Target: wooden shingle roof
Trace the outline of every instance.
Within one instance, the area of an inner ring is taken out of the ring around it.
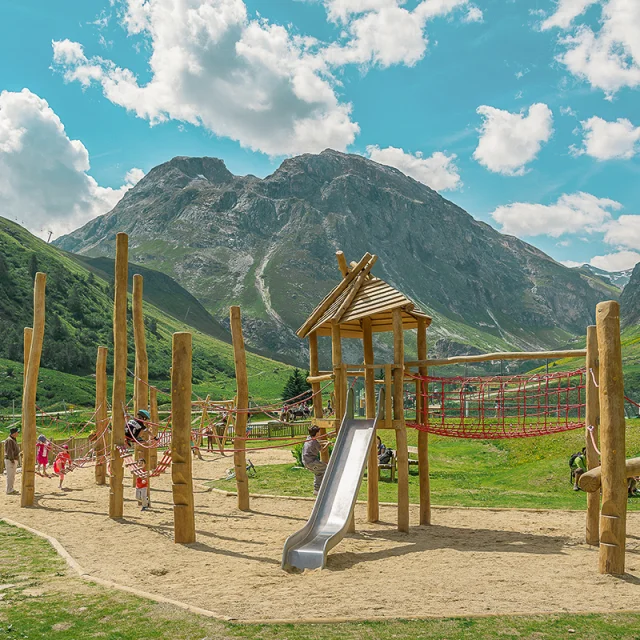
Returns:
[[[377,256],[367,253],[345,276],[341,282],[325,297],[298,331],[297,335],[302,338],[313,332],[320,336],[331,335],[331,323],[338,323],[343,337],[362,338],[362,319],[371,318],[373,332],[392,331],[392,310],[400,308],[402,312],[403,325],[405,329],[417,328],[419,318],[425,320],[428,326],[432,319],[418,309],[412,301],[399,291],[384,281],[369,274],[377,259]]]

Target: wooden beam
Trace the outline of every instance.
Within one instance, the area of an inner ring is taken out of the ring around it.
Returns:
[[[124,408],[126,404],[127,358],[127,300],[128,278],[128,236],[124,233],[118,233],[116,239],[115,282],[113,330],[114,338],[114,353],[112,399],[112,425],[110,455],[110,474],[109,517],[113,519],[119,519],[123,517],[123,462],[117,447],[124,446],[125,419]]]
[[[351,271],[323,300],[296,333],[301,338],[306,337],[308,332],[337,298],[348,286],[357,274],[372,257],[370,253],[366,253],[360,261],[357,268]]]
[[[185,332],[179,332],[172,335],[172,364],[171,387],[172,415],[172,460],[171,465],[174,520],[174,543],[189,544],[196,540],[192,469],[191,438],[192,358],[192,334]]]
[[[97,351],[96,366],[96,385],[95,408],[96,438],[97,445],[96,450],[95,481],[97,485],[106,485],[106,458],[107,448],[106,441],[108,425],[107,384],[107,357],[108,351],[106,347],[100,346]]]
[[[237,505],[239,510],[246,511],[250,510],[248,479],[246,467],[246,428],[248,417],[248,382],[245,347],[242,330],[241,311],[239,306],[231,306],[230,311],[230,322],[233,344],[237,391],[237,401],[236,406],[237,410],[235,426],[234,455],[234,461],[237,489]]]
[[[402,532],[409,532],[409,495],[408,450],[406,427],[404,423],[404,395],[403,388],[404,378],[402,366],[404,362],[404,332],[402,322],[402,317],[400,309],[395,309],[393,316],[394,360],[395,365],[393,387],[393,402],[394,420],[401,420],[401,426],[396,432],[397,460],[398,492],[398,530]]]
[[[329,374],[328,377],[319,375],[319,362],[317,334],[313,332],[308,335],[309,342],[310,366],[309,370],[310,375],[307,379],[311,384],[312,393],[313,395],[312,399],[314,416],[317,419],[322,419],[324,415],[323,403],[320,382],[324,380],[328,380],[333,379],[333,373]],[[328,463],[329,459],[329,454],[328,447],[322,449],[320,455],[322,461]],[[326,440],[326,427],[320,427],[320,435],[322,440]]]
[[[627,485],[625,469],[625,426],[624,393],[620,334],[619,303],[615,301],[598,303],[596,310],[596,321],[599,356],[599,394],[601,422],[600,427],[600,442],[602,466],[602,507],[600,525],[599,571],[606,574],[623,575],[625,568],[626,520],[627,504]]]
[[[598,495],[601,487],[602,467],[598,466],[581,475],[579,481],[579,485],[581,489],[588,493],[588,495]],[[640,475],[640,457],[627,459],[625,462],[625,474],[626,478],[634,477]]]
[[[29,357],[31,346],[33,334],[33,328],[29,327],[25,327],[23,333],[23,390],[26,385]]]
[[[345,313],[353,301],[364,282],[367,276],[377,260],[377,256],[374,254],[358,274],[352,285],[351,289],[346,297],[334,315],[333,320],[336,322],[340,322]]]
[[[332,332],[331,336],[332,356],[332,362],[334,373],[335,411],[335,415],[337,419],[338,430],[344,416],[346,399],[346,371],[343,366],[342,359],[341,337],[340,326],[336,323],[331,323]]]
[[[21,507],[28,507],[33,506],[35,493],[36,435],[36,401],[37,389],[45,327],[45,302],[46,274],[39,272],[35,274],[34,291],[33,330],[30,345],[26,378],[23,392],[22,411],[22,448]]]
[[[157,436],[158,432],[159,417],[157,393],[157,388],[152,386],[149,390],[150,410],[151,423],[150,434],[153,437]],[[149,469],[155,469],[158,463],[158,450],[156,446],[150,449],[150,458]]]
[[[378,458],[377,438],[374,436],[369,454],[367,474],[367,522],[378,522],[379,516]],[[376,415],[375,380],[375,370],[368,367],[365,371],[365,410],[367,419],[375,419]],[[363,318],[363,347],[365,364],[372,364],[374,360],[373,335],[370,318]]]
[[[579,349],[577,350],[545,351],[541,352],[499,352],[475,355],[457,356],[444,359],[428,359],[413,361],[409,361],[405,363],[405,367],[436,366],[445,366],[450,364],[491,361],[500,360],[524,360],[547,359],[576,358],[581,358],[586,356],[586,349]]]
[[[339,250],[336,252],[336,256],[339,268],[341,273],[344,279],[348,274],[349,270],[345,256],[343,252]]]
[[[430,485],[428,447],[428,433],[424,431],[418,431],[418,456],[420,507],[420,515],[419,519],[420,525],[431,525]],[[417,335],[417,355],[420,360],[427,360],[427,321],[421,318],[418,322]],[[416,381],[416,408],[419,424],[426,424],[426,415],[422,410],[422,403],[428,399],[427,389],[424,390],[427,398],[422,397],[422,381]],[[420,366],[419,375],[424,377],[428,375],[428,366]]]
[[[597,384],[599,379],[598,346],[597,331],[595,326],[588,326],[586,345],[587,349],[586,364],[586,410],[585,419],[587,428],[586,433],[586,440],[587,466],[589,470],[599,467],[599,456],[596,448],[598,440],[600,416],[599,397]],[[599,542],[600,494],[598,486],[597,492],[587,494],[586,537],[587,544],[597,546]]]

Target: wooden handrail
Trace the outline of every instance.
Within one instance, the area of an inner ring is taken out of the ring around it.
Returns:
[[[480,362],[500,360],[522,360],[553,359],[586,357],[586,349],[578,349],[576,350],[542,351],[540,352],[500,352],[484,354],[461,356],[455,356],[450,358],[440,359],[430,359],[405,362],[405,367],[434,366],[441,366],[460,363]]]

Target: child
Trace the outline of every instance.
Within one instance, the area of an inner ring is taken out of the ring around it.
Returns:
[[[45,477],[50,477],[47,472],[48,460],[48,453],[51,448],[51,444],[44,435],[40,434],[38,437],[36,448],[36,471],[42,473]]]
[[[71,465],[71,457],[68,450],[68,445],[64,444],[61,451],[58,454],[54,462],[53,469],[54,473],[58,474],[60,479],[59,485],[59,489],[63,491],[63,484],[66,471]]]
[[[138,463],[140,469],[144,476],[136,476],[136,498],[140,506],[141,504],[141,511],[147,511],[149,507],[148,489],[149,481],[146,475],[146,463],[144,458],[139,458]]]
[[[308,430],[309,435],[303,445],[303,453],[302,458],[304,467],[314,473],[314,495],[317,496],[321,487],[322,481],[327,468],[327,463],[323,462],[320,457],[320,452],[328,446],[328,442],[323,442],[317,439],[320,431],[319,427],[315,426],[311,426]]]

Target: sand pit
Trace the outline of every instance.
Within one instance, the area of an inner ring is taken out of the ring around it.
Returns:
[[[252,513],[240,513],[235,508],[235,498],[198,488],[195,496],[198,543],[185,547],[173,544],[170,476],[166,474],[154,483],[151,512],[141,513],[133,500],[128,478],[125,482],[125,518],[119,523],[107,518],[108,488],[93,485],[93,469],[76,471],[68,477],[69,492],[58,492],[56,480],[37,480],[37,507],[20,510],[17,497],[0,495],[0,514],[56,537],[91,575],[192,604],[235,619],[358,618],[601,611],[640,610],[640,513],[629,514],[627,574],[621,578],[597,574],[597,550],[582,543],[584,515],[578,512],[540,512],[505,510],[435,509],[432,527],[413,527],[407,535],[395,531],[395,508],[381,507],[381,523],[365,524],[365,505],[357,505],[358,533],[349,536],[329,554],[327,570],[291,575],[279,569],[284,539],[304,524],[312,508],[312,501],[259,498],[252,500]],[[196,483],[219,477],[233,464],[230,458],[214,461],[210,458],[194,464]],[[256,465],[291,461],[289,451],[270,451],[250,456]],[[417,522],[417,507],[412,507],[412,522]]]

